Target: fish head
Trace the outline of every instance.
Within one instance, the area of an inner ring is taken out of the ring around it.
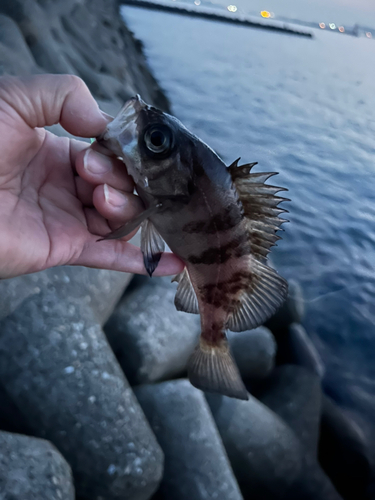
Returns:
[[[189,189],[188,187],[192,177],[192,156],[195,138],[177,119],[147,104],[138,95],[129,100],[112,122],[108,124],[105,131],[96,139],[102,144],[124,160],[128,172],[133,178],[138,191],[150,196],[171,196],[186,195]]]

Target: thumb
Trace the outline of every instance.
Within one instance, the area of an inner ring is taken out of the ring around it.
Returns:
[[[72,75],[34,75],[22,78],[10,77],[4,77],[0,79],[0,99],[4,100],[31,128],[48,126],[59,123],[71,134],[80,137],[95,137],[103,131],[110,118],[101,112],[95,100],[84,82],[79,77]]]

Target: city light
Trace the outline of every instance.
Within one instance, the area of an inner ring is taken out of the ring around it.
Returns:
[[[237,11],[237,7],[234,5],[230,5],[227,7],[228,11],[232,12],[236,12]]]
[[[342,26],[341,25],[338,29],[341,33],[345,32],[345,28]]]
[[[366,32],[366,37],[368,38],[372,38],[372,33],[370,32]]]
[[[319,22],[319,26],[321,29],[325,29],[326,26],[324,22],[321,22],[320,24]]]
[[[334,23],[330,23],[329,26],[331,30],[332,28],[332,30],[336,29],[336,25]]]
[[[271,17],[271,13],[268,11],[263,10],[263,11],[260,12],[261,16],[264,18],[269,18]]]

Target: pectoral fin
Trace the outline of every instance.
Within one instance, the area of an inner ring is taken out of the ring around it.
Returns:
[[[126,236],[132,232],[136,229],[149,217],[159,209],[161,205],[159,204],[157,205],[153,205],[131,220],[116,230],[106,235],[102,238],[97,241],[101,241],[109,239],[116,239],[121,238]]]
[[[164,241],[154,226],[149,220],[145,220],[142,224],[141,233],[141,249],[143,254],[144,262],[147,271],[150,277],[151,277],[159,262],[165,247]]]

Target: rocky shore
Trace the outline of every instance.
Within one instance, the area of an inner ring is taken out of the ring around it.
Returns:
[[[321,389],[324,365],[303,323],[303,294],[297,283],[291,283],[288,301],[264,327],[230,336],[231,347],[251,396],[248,402],[202,393],[186,381],[186,363],[199,335],[199,317],[175,311],[173,301],[176,285],[168,278],[147,278],[100,270],[64,267],[0,282],[0,500],[144,500],[151,499],[284,500],[370,500],[369,485],[371,473],[369,446],[362,429]],[[48,72],[77,74],[84,79],[104,110],[114,114],[125,99],[138,92],[148,101],[168,111],[168,102],[148,68],[140,46],[121,20],[115,0],[0,0],[0,74],[19,75]]]

